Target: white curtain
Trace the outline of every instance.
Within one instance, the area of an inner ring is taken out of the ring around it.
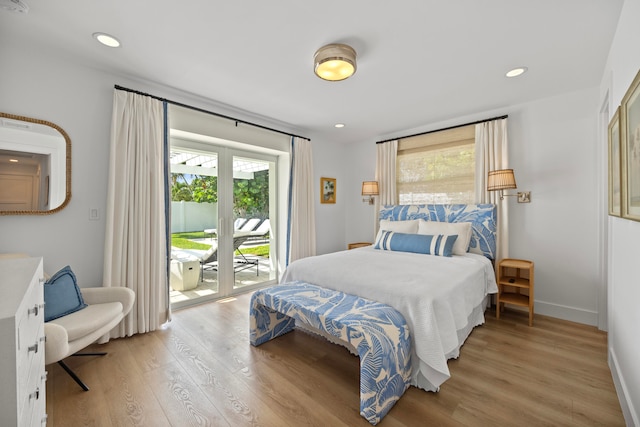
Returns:
[[[394,140],[376,144],[376,162],[375,179],[378,183],[379,187],[379,196],[376,200],[375,205],[374,236],[377,234],[379,223],[378,216],[381,206],[388,205],[394,205],[398,203],[398,198],[396,186],[396,164],[398,140]]]
[[[509,257],[508,230],[508,207],[507,198],[501,200],[497,191],[487,191],[488,171],[508,168],[508,153],[507,118],[480,123],[475,126],[476,162],[476,174],[475,178],[476,186],[476,202],[481,203],[492,203],[497,205],[497,221],[496,260]]]
[[[289,195],[289,224],[287,237],[288,241],[287,254],[287,265],[295,260],[316,255],[316,247],[314,188],[314,179],[311,142],[301,138],[293,137],[291,149],[291,167]]]
[[[136,301],[129,315],[111,333],[112,338],[121,337],[155,330],[169,319],[167,245],[166,177],[165,104],[151,97],[115,89],[113,107],[105,241],[104,286],[121,286],[131,288],[136,293]]]

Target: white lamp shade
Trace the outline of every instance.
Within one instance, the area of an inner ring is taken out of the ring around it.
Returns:
[[[487,190],[490,191],[502,190],[509,189],[513,189],[517,188],[515,179],[513,169],[505,169],[501,170],[497,170],[491,171],[488,174]]]
[[[366,196],[379,195],[379,193],[378,182],[374,181],[366,181],[362,183],[362,195]]]

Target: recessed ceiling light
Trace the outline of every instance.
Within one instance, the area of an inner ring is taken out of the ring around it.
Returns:
[[[506,75],[508,77],[516,77],[521,75],[527,71],[529,69],[526,67],[517,67],[519,68],[515,68],[507,72]]]
[[[115,48],[120,47],[120,41],[116,38],[108,34],[99,32],[95,32],[97,33],[93,33],[93,37],[97,40],[102,44],[109,47]]]
[[[341,128],[345,127],[345,124],[341,123],[337,123],[333,126],[337,128]]]

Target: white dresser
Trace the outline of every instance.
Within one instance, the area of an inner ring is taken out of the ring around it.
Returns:
[[[44,351],[45,347],[44,324],[43,271],[42,258],[18,258],[14,259],[0,259],[0,426],[39,426],[46,425],[46,403],[45,390],[46,374],[44,362]]]

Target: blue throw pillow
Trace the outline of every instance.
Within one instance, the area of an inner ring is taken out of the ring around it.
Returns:
[[[417,253],[451,257],[453,247],[458,235],[432,235],[412,234],[398,233],[390,231],[382,231],[374,247],[376,249]]]
[[[74,274],[70,267],[66,266],[52,276],[44,285],[45,317],[45,322],[67,315],[82,309],[87,306],[84,302]]]

